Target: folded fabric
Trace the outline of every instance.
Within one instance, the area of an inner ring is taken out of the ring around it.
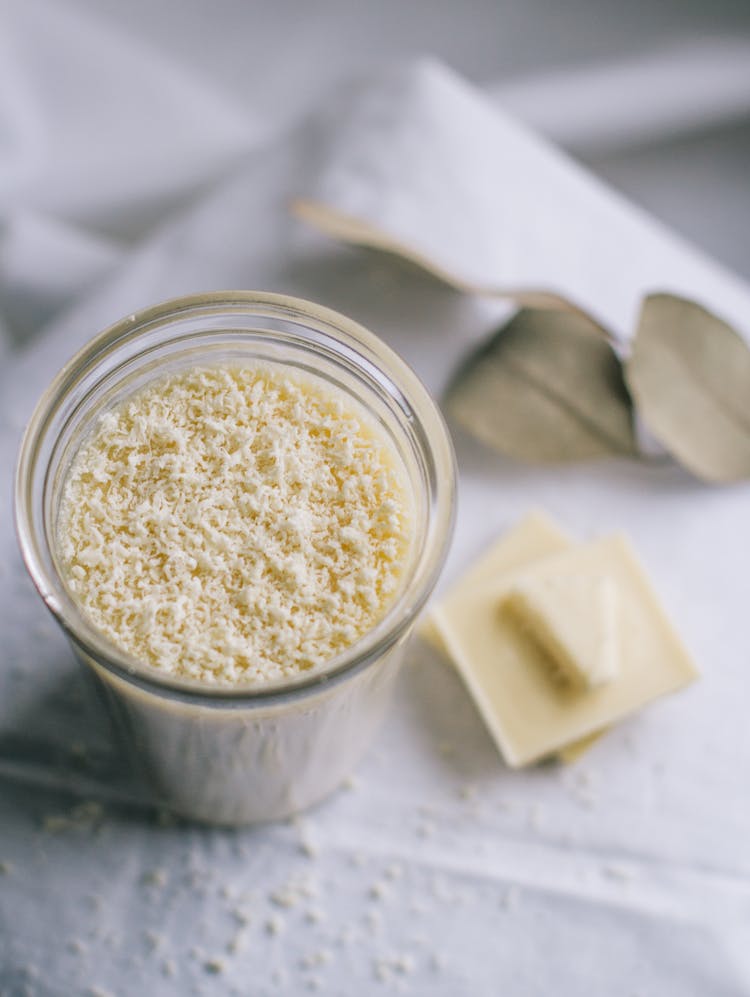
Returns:
[[[650,292],[666,290],[696,299],[749,334],[747,289],[735,277],[701,255],[513,119],[441,65],[426,60],[397,71],[379,85],[350,88],[328,107],[332,135],[297,203],[299,213],[332,234],[356,243],[393,250],[419,263],[454,285],[481,293],[506,295],[529,305],[569,302],[592,315],[613,333],[625,336],[633,330],[641,299]]]

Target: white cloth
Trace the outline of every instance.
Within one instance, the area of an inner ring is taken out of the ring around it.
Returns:
[[[554,470],[512,466],[459,435],[460,515],[446,582],[528,507],[543,506],[581,537],[620,527],[629,532],[679,628],[704,670],[703,682],[619,726],[570,772],[548,767],[515,774],[505,769],[456,675],[434,653],[415,643],[386,727],[349,788],[299,822],[234,832],[162,825],[152,820],[142,789],[126,772],[96,703],[89,701],[69,651],[26,580],[13,540],[8,495],[19,426],[59,364],[92,334],[121,315],[174,294],[232,287],[259,287],[311,297],[360,319],[402,353],[437,393],[462,354],[491,328],[507,306],[462,295],[394,259],[336,245],[288,216],[288,199],[306,192],[311,165],[353,151],[332,145],[336,123],[324,112],[245,152],[229,176],[127,253],[119,243],[89,257],[93,289],[39,333],[25,351],[8,351],[0,376],[0,633],[3,645],[0,714],[0,994],[71,995],[96,986],[111,994],[296,994],[317,986],[324,993],[496,994],[723,995],[750,993],[747,785],[750,745],[746,718],[747,486],[713,490],[697,484],[677,467],[616,462]],[[353,122],[359,98],[400,108],[399,118],[418,128],[424,104],[411,104],[410,80],[437,115],[455,96],[480,117],[491,113],[477,96],[434,66],[422,64],[374,79],[348,103]],[[740,284],[684,251],[697,295],[719,300],[731,282],[735,305],[750,298]],[[590,237],[585,178],[579,174],[580,204],[566,237],[571,256]],[[553,149],[539,149],[534,186],[565,171]],[[529,176],[510,171],[501,185],[528,198]],[[460,145],[439,148],[459,177],[466,166]],[[88,809],[60,822],[81,799],[102,803],[102,819]],[[657,267],[658,246],[645,228],[639,246]]]

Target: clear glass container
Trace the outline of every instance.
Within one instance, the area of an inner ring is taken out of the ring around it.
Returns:
[[[455,464],[449,436],[436,405],[411,369],[375,335],[335,312],[302,300],[261,292],[218,292],[173,300],[129,316],[97,336],[60,371],[37,405],[21,445],[16,479],[15,514],[22,555],[37,589],[101,691],[127,751],[154,787],[156,799],[184,816],[213,823],[238,824],[285,817],[322,799],[348,776],[369,743],[385,711],[411,627],[434,586],[447,553],[453,526],[455,498]],[[63,484],[72,460],[101,413],[157,376],[195,365],[258,360],[280,364],[323,378],[358,401],[377,422],[403,461],[413,494],[415,531],[411,559],[399,594],[377,626],[323,669],[275,685],[211,687],[165,675],[112,646],[84,617],[64,583],[57,561],[55,531]]]

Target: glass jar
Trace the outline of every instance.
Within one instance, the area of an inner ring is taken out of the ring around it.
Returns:
[[[385,711],[412,624],[433,588],[447,553],[454,520],[455,468],[450,439],[438,409],[412,370],[375,335],[339,314],[309,302],[270,293],[220,292],[176,299],[133,314],[97,336],[62,369],[38,403],[22,442],[16,476],[15,511],[21,550],[35,586],[104,696],[127,752],[153,785],[158,801],[184,816],[213,823],[239,824],[285,817],[322,799],[348,776],[370,741]],[[259,360],[313,374],[355,398],[378,423],[404,463],[416,509],[412,556],[398,597],[375,627],[325,668],[294,680],[251,687],[208,687],[193,680],[164,675],[110,644],[85,618],[63,582],[56,553],[55,530],[64,482],[73,457],[102,413],[157,376],[195,365]]]

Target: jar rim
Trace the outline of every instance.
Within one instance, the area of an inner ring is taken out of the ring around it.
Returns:
[[[378,660],[407,631],[429,597],[447,555],[454,524],[456,481],[455,458],[450,436],[438,406],[410,366],[374,333],[338,312],[304,299],[266,291],[214,291],[170,299],[135,312],[104,329],[85,344],[59,371],[37,403],[21,441],[15,475],[14,513],[17,536],[25,565],[40,596],[75,646],[99,665],[132,685],[179,700],[229,706],[290,702],[360,672]],[[46,491],[49,463],[39,467],[42,444],[61,405],[85,374],[92,372],[117,350],[136,342],[157,325],[169,325],[183,319],[234,313],[279,319],[318,330],[367,359],[403,395],[420,426],[430,430],[421,434],[421,457],[432,465],[432,491],[428,504],[429,525],[423,551],[409,583],[371,630],[324,666],[296,679],[250,685],[207,685],[199,680],[164,674],[108,641],[81,613],[53,561],[42,512],[34,509],[34,486],[41,474]]]

